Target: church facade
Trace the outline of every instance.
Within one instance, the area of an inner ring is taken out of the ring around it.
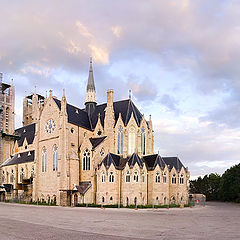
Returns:
[[[6,196],[13,198],[20,196],[30,201],[39,201],[54,202],[58,205],[74,205],[82,203],[136,205],[143,205],[152,204],[156,205],[165,204],[186,204],[188,200],[188,185],[190,174],[187,168],[182,163],[178,157],[162,157],[158,154],[154,154],[154,140],[151,116],[147,119],[138,109],[131,98],[119,101],[113,101],[114,95],[113,90],[107,90],[107,103],[97,105],[95,85],[93,75],[92,63],[90,62],[89,76],[86,93],[85,108],[81,109],[68,103],[64,91],[60,100],[52,94],[51,90],[48,97],[44,97],[36,93],[25,97],[23,103],[23,126],[11,133],[14,137],[9,146],[10,150],[9,155],[1,165],[0,172],[0,185],[7,188]]]

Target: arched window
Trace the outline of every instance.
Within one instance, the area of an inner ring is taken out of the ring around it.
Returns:
[[[42,172],[46,172],[47,168],[47,152],[45,146],[42,151]]]
[[[25,169],[21,168],[20,177],[20,182],[24,181],[23,180],[25,175],[24,170]]]
[[[9,126],[9,109],[7,106],[6,110],[6,114],[5,117],[6,121],[5,126],[6,132],[8,132]]]
[[[180,184],[184,184],[184,176],[185,175],[181,174],[180,179]]]
[[[3,170],[2,175],[2,183],[6,182],[5,181],[5,172]]]
[[[35,177],[34,176],[34,166],[32,166],[31,173],[31,178]]]
[[[13,183],[14,179],[14,170],[11,170],[10,181],[10,183]]]
[[[102,182],[105,182],[105,172],[102,172],[101,179]]]
[[[144,184],[145,180],[145,173],[143,171],[142,176],[142,181]]]
[[[126,182],[130,182],[130,173],[129,170],[126,174]]]
[[[160,198],[156,197],[156,205],[159,205],[159,199]]]
[[[176,184],[176,176],[177,175],[173,174],[172,179],[172,184]]]
[[[174,204],[176,203],[175,197],[173,195],[171,203]]]
[[[87,148],[84,152],[83,157],[83,170],[90,170],[90,152]]]
[[[156,183],[160,183],[160,174],[161,173],[157,172],[155,177],[155,181]]]
[[[141,151],[144,156],[146,153],[146,137],[145,130],[143,127],[141,130]]]
[[[105,201],[105,198],[103,196],[102,198],[102,203],[106,202]]]
[[[123,154],[123,128],[121,125],[118,129],[118,149],[117,153],[119,154]]]
[[[134,182],[138,182],[139,178],[138,176],[138,172],[136,172],[138,171],[134,172]]]
[[[54,145],[53,150],[53,171],[58,171],[58,149],[56,145]]]
[[[134,205],[138,206],[137,205],[137,197],[135,197],[134,200]]]
[[[126,201],[126,205],[129,206],[129,198],[127,196]]]
[[[114,203],[113,202],[113,197],[111,195],[110,200],[110,204]]]
[[[136,128],[132,127],[129,129],[128,140],[128,154],[133,154],[135,152],[136,138],[135,129]]]
[[[54,194],[53,199],[53,204],[56,205],[56,196]]]
[[[109,177],[109,182],[114,182],[114,176],[113,172],[110,172]]]
[[[167,181],[166,172],[164,172],[163,177],[163,183],[166,183]]]

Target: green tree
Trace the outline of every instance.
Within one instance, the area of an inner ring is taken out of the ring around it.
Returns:
[[[219,196],[222,201],[230,201],[239,202],[240,204],[240,162],[239,164],[234,166],[227,170],[225,172],[222,176],[220,186]]]
[[[219,191],[221,176],[218,174],[210,173],[212,174],[206,175],[202,178],[200,177],[196,180],[194,180],[190,181],[190,193],[200,193],[206,195],[206,199],[209,201],[214,200],[219,200]]]

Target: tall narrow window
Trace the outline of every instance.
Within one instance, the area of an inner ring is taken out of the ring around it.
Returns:
[[[6,132],[8,132],[9,120],[9,109],[7,106],[6,110],[6,114],[5,117],[6,121],[5,126]]]
[[[12,170],[11,173],[10,178],[10,182],[13,183],[14,179],[14,170]]]
[[[3,170],[2,175],[2,183],[6,182],[5,181],[5,172]]]
[[[56,145],[54,145],[53,150],[53,171],[57,171],[58,169],[58,149]]]
[[[166,183],[167,181],[166,172],[164,172],[163,177],[163,183]]]
[[[24,181],[23,180],[25,175],[24,170],[25,169],[21,168],[20,177],[20,182]]]
[[[181,174],[180,179],[180,184],[184,184],[184,176],[185,175]]]
[[[129,170],[126,174],[126,182],[130,182],[130,173]]]
[[[155,177],[155,181],[156,183],[160,183],[160,174],[161,173],[157,172]]]
[[[144,184],[145,180],[145,173],[143,171],[142,176],[142,181]]]
[[[143,127],[141,130],[141,151],[144,156],[146,153],[146,137],[145,130]]]
[[[83,157],[83,170],[90,170],[90,152],[87,148],[84,152]]]
[[[101,179],[102,182],[105,182],[105,172],[102,172]]]
[[[113,172],[110,172],[109,177],[109,182],[114,182],[114,176]]]
[[[176,176],[177,175],[173,174],[172,179],[172,184],[176,184]]]
[[[32,166],[31,173],[31,178],[35,177],[34,176],[34,166]]]
[[[136,172],[138,171],[134,172],[134,182],[138,182],[139,178],[138,176],[138,172]]]
[[[42,151],[42,172],[46,172],[47,166],[47,152],[45,146]]]
[[[128,154],[133,154],[135,151],[136,138],[135,129],[136,128],[132,127],[129,129],[128,140]]]
[[[121,125],[118,129],[118,154],[123,154],[123,129]]]

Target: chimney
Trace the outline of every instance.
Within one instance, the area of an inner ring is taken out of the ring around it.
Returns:
[[[113,90],[111,89],[107,91],[107,105],[108,107],[112,107],[113,105]]]

